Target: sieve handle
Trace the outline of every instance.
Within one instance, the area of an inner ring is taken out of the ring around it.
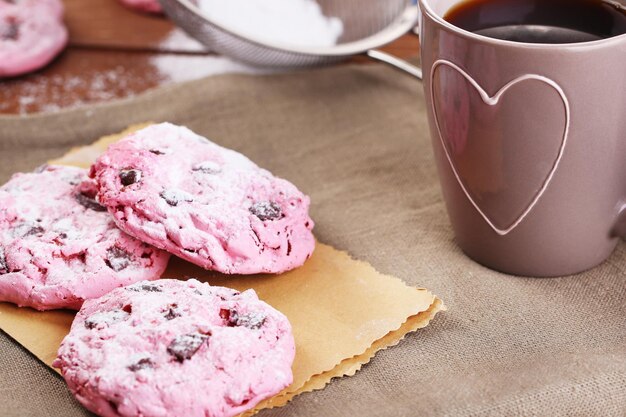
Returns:
[[[422,70],[421,68],[406,61],[390,54],[376,49],[366,51],[366,55],[373,59],[387,64],[403,71],[411,75],[420,80],[422,80]],[[417,26],[409,33],[419,37]]]

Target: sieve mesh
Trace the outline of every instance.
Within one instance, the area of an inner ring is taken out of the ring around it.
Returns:
[[[272,45],[251,39],[222,27],[216,22],[212,22],[205,18],[192,0],[160,0],[164,10],[170,19],[196,39],[216,52],[253,65],[268,67],[301,67],[330,64],[381,46],[394,40],[414,27],[417,22],[417,7],[412,0],[318,0],[325,15],[339,17],[344,23],[344,32],[337,45],[332,47],[300,49],[290,45]]]

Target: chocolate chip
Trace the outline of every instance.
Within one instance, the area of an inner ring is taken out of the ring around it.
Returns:
[[[227,309],[220,309],[220,310],[219,314],[222,319],[228,322],[230,322],[230,316],[231,310]]]
[[[130,370],[134,372],[145,369],[153,368],[155,366],[150,358],[143,358],[138,361],[137,362],[132,364],[127,367]]]
[[[132,255],[126,251],[120,248],[114,246],[107,250],[107,258],[105,262],[107,266],[116,272],[122,271],[130,265],[131,261]]]
[[[8,18],[5,25],[0,26],[0,39],[5,40],[11,40],[13,41],[19,39],[19,23],[13,18]]]
[[[91,197],[83,193],[79,193],[75,195],[76,201],[84,207],[98,212],[102,212],[106,211],[106,208],[98,203],[95,199],[95,196]]]
[[[0,274],[5,274],[9,272],[9,268],[7,262],[5,254],[4,249],[3,247],[0,247]]]
[[[16,226],[13,230],[13,234],[14,236],[22,238],[30,236],[40,236],[46,231],[42,227],[35,224],[31,222],[25,222]]]
[[[29,229],[24,236],[34,236],[32,235],[40,236],[45,232],[44,228],[43,228],[40,226],[34,226]]]
[[[265,322],[266,318],[265,316],[259,313],[251,313],[236,317],[236,325],[246,327],[250,329],[258,329],[262,327]]]
[[[273,202],[259,202],[252,205],[249,209],[250,213],[256,216],[262,221],[270,220],[274,220],[278,219],[282,217],[282,213],[281,209],[279,205]]]
[[[91,316],[85,320],[84,324],[87,329],[93,329],[97,327],[105,325],[109,326],[124,320],[130,315],[126,312],[120,309],[106,312],[97,313]]]
[[[175,338],[167,347],[167,352],[173,356],[179,361],[182,362],[191,358],[208,338],[208,336],[196,333],[181,335]]]
[[[251,329],[258,329],[262,327],[266,320],[266,316],[261,313],[249,313],[241,315],[236,311],[231,309],[230,310],[224,309],[220,309],[220,317],[225,320],[229,327],[245,327]]]
[[[164,199],[170,206],[176,206],[180,203],[184,201],[185,202],[193,202],[193,197],[187,193],[182,191],[176,190],[165,190],[160,193],[160,197]]]
[[[160,286],[153,284],[143,284],[145,285],[141,285],[141,290],[147,292],[162,292],[162,288]]]
[[[168,320],[171,320],[181,316],[182,314],[177,304],[170,304],[165,311],[164,317]]]
[[[162,288],[159,286],[155,284],[145,284],[137,285],[138,284],[126,287],[126,289],[131,291],[138,292],[162,292]]]
[[[149,152],[154,154],[157,155],[164,155],[167,153],[158,149],[150,149]]]
[[[133,184],[137,183],[141,180],[142,176],[142,171],[135,169],[126,169],[120,171],[119,176],[121,182],[123,186],[129,186]]]
[[[196,172],[201,172],[207,174],[216,174],[221,172],[221,168],[220,165],[215,162],[211,161],[206,161],[197,164],[193,166],[192,170]]]

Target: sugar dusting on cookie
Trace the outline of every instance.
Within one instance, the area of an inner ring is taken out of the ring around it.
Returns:
[[[168,254],[135,239],[119,230],[110,215],[95,199],[95,184],[88,179],[86,169],[58,166],[45,166],[32,173],[17,174],[0,189],[0,300],[44,310],[59,308],[78,309],[86,299],[98,297],[115,288],[146,279],[154,280],[160,277],[167,264]]]
[[[153,283],[145,282],[117,289],[99,299],[86,302],[75,318],[70,332],[63,341],[53,365],[60,369],[71,391],[86,408],[101,416],[198,416],[231,417],[252,409],[261,401],[277,394],[289,385],[293,379],[291,367],[295,356],[295,344],[288,318],[259,299],[253,289],[240,293],[228,288],[210,286],[193,279],[186,281],[164,279]],[[169,317],[173,307],[176,312],[175,317]]]
[[[316,243],[312,233],[314,224],[308,213],[310,199],[288,181],[276,177],[237,152],[221,147],[183,127],[165,123],[151,126],[130,135],[110,147],[92,166],[91,175],[98,184],[98,202],[105,206],[114,217],[119,228],[143,241],[163,249],[204,268],[231,274],[281,273],[300,266],[310,257]]]

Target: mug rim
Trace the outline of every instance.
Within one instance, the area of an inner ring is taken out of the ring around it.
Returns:
[[[626,40],[626,33],[619,35],[603,39],[585,42],[567,43],[534,43],[513,41],[489,37],[484,35],[477,34],[452,24],[436,13],[429,4],[429,0],[418,0],[419,7],[422,12],[441,25],[457,34],[459,34],[471,39],[500,46],[518,47],[532,49],[560,49],[565,48],[569,49],[582,48],[590,48],[604,46]],[[420,19],[420,27],[422,24],[422,19]]]

